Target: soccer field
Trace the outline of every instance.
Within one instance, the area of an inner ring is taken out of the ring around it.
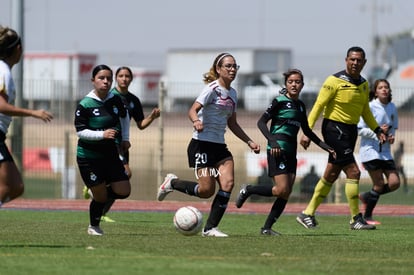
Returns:
[[[130,211],[111,211],[111,218],[115,219],[116,223],[102,223],[101,227],[105,232],[105,236],[90,236],[86,234],[88,219],[88,211],[48,210],[27,210],[2,208],[0,212],[0,265],[2,274],[228,274],[367,274],[412,274],[414,269],[413,252],[414,242],[413,217],[381,216],[382,225],[373,231],[349,231],[348,221],[349,217],[344,215],[318,215],[320,228],[316,230],[308,230],[297,224],[294,215],[283,215],[273,228],[283,234],[279,237],[261,236],[259,230],[265,220],[265,214],[245,214],[228,213],[224,216],[220,229],[229,234],[229,238],[204,238],[199,235],[187,237],[175,232],[172,221],[173,212]]]

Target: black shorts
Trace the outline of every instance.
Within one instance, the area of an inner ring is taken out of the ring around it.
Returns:
[[[6,144],[5,143],[5,138],[6,138],[4,133],[0,131],[0,162],[6,162],[4,161],[14,162],[14,160]]]
[[[189,144],[187,150],[188,159],[189,167],[193,168],[216,167],[219,162],[223,160],[228,158],[232,158],[232,154],[228,149],[226,144],[216,143],[206,141],[202,141],[194,139],[192,139]]]
[[[353,163],[355,163],[354,152],[355,147],[358,135],[357,129],[357,125],[347,124],[330,120],[328,119],[324,119],[322,125],[322,133],[325,143],[332,147],[336,152],[336,158],[335,160],[330,153],[328,161],[330,163],[344,166]]]
[[[104,182],[106,183],[110,183],[119,181],[128,180],[127,174],[125,173],[125,169],[121,160],[117,156],[116,158],[96,159],[77,158],[78,167],[79,167],[80,174],[85,184],[89,188],[98,185]]]
[[[362,163],[365,169],[368,171],[383,170],[383,171],[388,170],[396,170],[396,168],[394,160],[383,160],[375,159],[370,161]]]
[[[285,152],[279,157],[275,157],[270,154],[270,150],[267,150],[268,172],[269,177],[273,177],[277,175],[284,174],[296,174],[297,162],[296,154],[292,153],[285,153]]]

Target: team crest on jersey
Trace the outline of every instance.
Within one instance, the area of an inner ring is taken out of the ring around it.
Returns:
[[[92,181],[96,181],[97,177],[94,173],[91,172],[90,174],[90,178]]]
[[[129,105],[131,109],[135,109],[133,108],[135,107],[133,102],[129,102],[131,103]]]
[[[114,105],[113,108],[113,112],[116,114],[118,114],[119,110],[118,110],[117,106]]]

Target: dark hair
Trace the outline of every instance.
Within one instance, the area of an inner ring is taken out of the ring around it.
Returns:
[[[120,67],[116,70],[115,77],[117,77],[120,71],[123,70],[127,70],[131,76],[131,81],[133,78],[133,74],[130,68],[125,66],[121,66],[123,67]]]
[[[220,53],[215,59],[208,73],[203,74],[203,79],[204,83],[209,83],[219,78],[219,76],[217,72],[216,67],[220,67],[222,65],[224,57],[233,57],[231,58],[236,59],[229,53]]]
[[[113,73],[110,67],[106,65],[102,64],[100,65],[98,65],[93,69],[92,74],[92,79],[94,79],[98,72],[102,70],[107,70],[111,71],[111,75]]]
[[[2,27],[0,24],[0,58],[2,59],[11,56],[16,46],[21,45],[21,39],[20,37],[15,30],[12,29],[7,27]]]
[[[351,52],[358,52],[362,53],[362,56],[365,60],[366,56],[364,49],[358,46],[352,46],[354,47],[350,47],[347,51],[347,56],[346,54],[347,58]]]
[[[298,69],[289,69],[289,70],[283,73],[284,78],[284,82],[286,85],[287,80],[291,75],[296,74],[300,75],[302,82],[304,82],[304,80],[303,73]]]
[[[379,79],[375,80],[373,87],[370,92],[369,95],[369,99],[370,101],[378,97],[376,95],[376,90],[378,86],[381,82],[385,82],[388,86],[389,90],[388,102],[391,102],[392,98],[392,92],[390,84],[388,80],[384,79]]]

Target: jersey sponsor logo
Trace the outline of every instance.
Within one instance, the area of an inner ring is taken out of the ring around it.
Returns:
[[[90,178],[92,181],[96,181],[97,177],[94,173],[91,172],[90,174]]]
[[[96,108],[91,112],[96,116],[99,116],[100,114],[99,110],[100,109]]]
[[[323,88],[329,90],[334,90],[334,87],[329,85],[325,85],[327,84],[323,85]]]
[[[286,123],[292,125],[299,127],[301,126],[301,123],[297,121],[288,119],[287,121],[286,119]]]
[[[116,108],[118,107],[114,105],[113,108],[113,112],[116,114],[120,113],[119,112],[118,108]]]

